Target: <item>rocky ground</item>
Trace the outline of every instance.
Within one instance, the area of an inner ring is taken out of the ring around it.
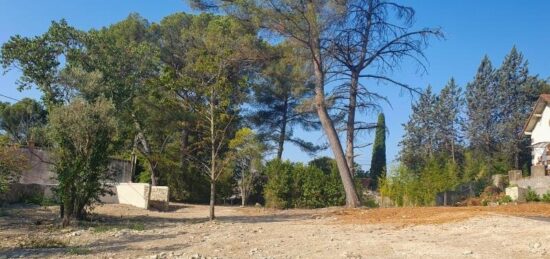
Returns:
[[[90,222],[84,222],[65,229],[58,228],[57,207],[13,206],[0,210],[0,258],[24,257],[49,258],[280,258],[491,258],[550,258],[550,204],[529,204],[492,207],[360,209],[350,210],[335,208],[311,210],[290,210],[278,211],[259,208],[217,207],[218,220],[210,222],[206,219],[207,207],[199,205],[172,204],[169,212],[148,211],[124,205],[105,205],[96,208]]]

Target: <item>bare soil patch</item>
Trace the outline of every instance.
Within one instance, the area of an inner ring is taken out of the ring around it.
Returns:
[[[329,208],[310,210],[272,210],[260,208],[219,206],[216,210],[218,218],[214,223],[207,220],[208,207],[202,205],[172,204],[168,212],[150,211],[123,205],[106,205],[97,207],[89,222],[82,222],[66,229],[58,228],[57,207],[15,206],[0,211],[0,258],[32,257],[39,258],[369,258],[550,258],[550,206],[546,204],[527,204],[492,207],[453,207],[357,209]]]
[[[527,204],[515,204],[496,206],[451,207],[413,207],[395,208],[363,209],[355,209],[339,210],[332,213],[340,219],[339,223],[362,224],[388,224],[405,225],[440,224],[465,220],[474,217],[484,216],[497,214],[524,217],[546,218],[550,219],[550,204],[546,203],[529,203]]]

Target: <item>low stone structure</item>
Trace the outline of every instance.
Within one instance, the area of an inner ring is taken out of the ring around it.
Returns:
[[[113,195],[109,195],[101,197],[101,201],[105,203],[112,203],[132,205],[133,206],[146,209],[151,208],[155,208],[161,210],[167,210],[169,205],[169,188],[165,186],[153,186],[150,188],[149,184],[145,183],[120,183],[112,186]],[[151,194],[150,201],[149,199],[149,189],[151,189]]]
[[[0,195],[0,203],[15,203],[27,200],[48,199],[52,200],[56,198],[52,189],[57,185],[37,184],[33,184],[35,183],[27,184],[15,183],[9,185],[9,191]]]
[[[143,183],[118,183],[112,187],[113,195],[108,195],[101,197],[101,201],[105,203],[113,203],[126,204],[141,208],[148,209],[148,202],[149,184]]]
[[[149,204],[149,184],[143,183],[132,183],[132,166],[130,161],[115,158],[111,158],[108,168],[113,177],[111,190],[114,194],[101,197],[100,200],[106,203],[115,203],[126,204],[146,209],[153,205],[153,207],[164,210],[168,208],[169,191],[169,187],[158,186],[152,187],[151,196],[152,204]],[[53,169],[53,165],[49,162],[49,157],[48,152],[37,148],[22,148],[21,150],[28,158],[29,168],[22,173],[19,183],[11,184],[9,192],[0,196],[0,202],[9,203],[14,203],[22,201],[29,198],[38,197],[54,199],[54,194],[52,190],[58,183]]]
[[[550,176],[547,176],[544,167],[540,165],[536,165],[531,167],[531,176],[527,177],[523,177],[520,170],[513,170],[509,171],[509,183],[511,187],[506,188],[506,194],[510,196],[514,201],[524,201],[521,198],[522,193],[526,193],[529,188],[530,188],[540,196],[550,192]]]
[[[168,210],[169,206],[169,187],[165,186],[153,186],[151,189],[151,195],[149,203],[150,208],[155,208],[163,211]]]
[[[507,187],[505,190],[506,195],[510,197],[513,201],[523,202],[527,201],[526,200],[527,189],[519,187]]]
[[[475,197],[475,187],[473,183],[466,183],[458,186],[453,190],[449,191],[441,192],[436,195],[436,206],[444,206],[453,205],[470,197]]]

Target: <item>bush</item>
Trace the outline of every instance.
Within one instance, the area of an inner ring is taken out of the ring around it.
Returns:
[[[379,179],[380,192],[382,196],[390,198],[395,205],[400,206],[415,206],[434,205],[437,193],[444,191],[451,190],[458,184],[458,170],[457,165],[448,160],[443,159],[433,158],[428,161],[424,167],[417,172],[409,169],[402,165],[391,168],[390,172],[388,177]]]
[[[549,191],[545,194],[544,193],[541,200],[544,202],[549,203],[550,203],[550,191]]]
[[[289,208],[291,204],[291,200],[292,196],[291,193],[292,175],[293,165],[287,161],[273,160],[268,162],[265,169],[268,180],[264,190],[264,193],[266,201],[266,206],[272,208]]]
[[[533,190],[532,190],[530,186],[527,191],[526,197],[526,201],[529,202],[536,202],[540,201],[540,198],[538,194]]]
[[[502,197],[499,202],[502,203],[508,203],[512,202],[512,198],[508,195],[506,195]]]
[[[322,207],[343,205],[345,201],[345,195],[338,171],[333,160],[328,158],[322,158],[311,161],[308,165],[298,163],[293,163],[286,161],[274,160],[267,163],[265,170],[268,179],[264,191],[267,207],[276,208],[318,208]]]

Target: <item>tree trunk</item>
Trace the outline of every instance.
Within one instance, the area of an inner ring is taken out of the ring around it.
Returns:
[[[210,117],[211,151],[211,166],[210,171],[211,181],[210,204],[210,211],[209,216],[210,220],[215,220],[215,213],[214,209],[215,203],[215,184],[217,176],[216,173],[217,168],[216,167],[216,160],[217,156],[216,149],[215,129],[214,110],[214,95],[212,89],[210,100]]]
[[[65,194],[63,200],[63,207],[62,212],[63,214],[62,227],[67,227],[70,223],[71,219],[74,209],[74,200],[69,192],[70,188],[65,188]]]
[[[156,179],[157,175],[155,171],[154,161],[151,156],[151,150],[146,138],[145,137],[142,130],[141,126],[137,120],[136,115],[132,114],[134,125],[137,131],[137,138],[141,144],[142,148],[143,149],[137,149],[145,156],[149,163],[151,172],[151,185],[156,187],[157,183]]]
[[[358,89],[358,73],[352,71],[351,78],[349,94],[349,98],[348,115],[346,127],[346,161],[350,172],[353,177],[355,175],[354,158],[354,139],[356,104],[357,95]]]
[[[284,110],[282,119],[281,123],[280,134],[278,142],[277,158],[280,160],[282,159],[282,155],[284,147],[284,143],[286,138],[287,115],[288,109],[288,97],[286,97],[284,103]]]
[[[212,178],[211,183],[210,199],[209,214],[209,218],[210,220],[214,220],[215,218],[215,182]]]
[[[321,123],[327,137],[335,158],[346,195],[346,207],[358,207],[360,204],[350,172],[349,168],[347,164],[340,140],[328,112],[325,104],[324,81],[324,73],[322,69],[320,53],[312,53],[314,56],[314,60],[315,84],[315,103],[317,112]],[[319,42],[313,44],[319,47]]]
[[[241,194],[242,206],[243,208],[246,204],[247,200],[247,193],[244,186],[241,189]]]
[[[181,165],[183,171],[183,167],[184,169],[187,163],[188,148],[189,138],[189,132],[185,126],[181,131],[182,136],[181,137],[181,147],[180,145],[181,153]]]

